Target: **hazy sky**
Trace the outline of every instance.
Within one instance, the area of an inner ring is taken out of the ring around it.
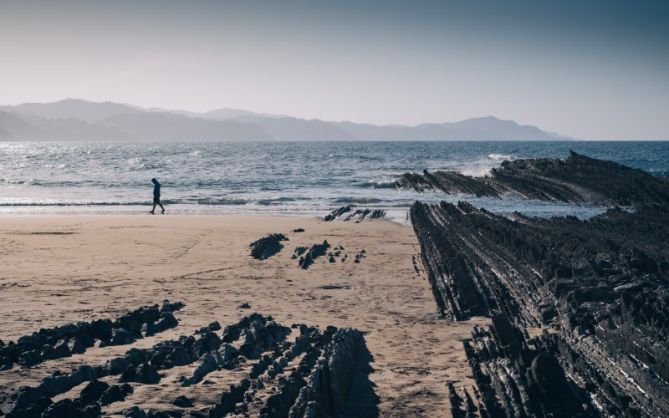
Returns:
[[[262,1],[62,1],[0,0],[0,104],[15,104],[28,101],[52,101],[70,97],[201,111],[227,107],[321,119],[404,124],[451,121],[477,116],[492,115],[585,139],[669,139],[669,1],[618,0],[492,1]]]

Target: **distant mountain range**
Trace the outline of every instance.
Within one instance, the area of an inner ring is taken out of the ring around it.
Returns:
[[[515,122],[489,116],[450,123],[427,123],[414,126],[361,124],[349,122],[335,122],[258,113],[234,109],[218,109],[203,113],[153,108],[145,108],[110,102],[93,102],[76,99],[67,99],[51,103],[27,103],[14,106],[0,106],[0,141],[107,141],[158,142],[163,141],[178,142],[219,141],[338,141],[383,140],[397,141],[438,140],[448,141],[463,140],[563,140],[568,138],[528,125],[520,125]]]

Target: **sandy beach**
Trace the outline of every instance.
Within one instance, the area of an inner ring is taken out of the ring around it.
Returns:
[[[215,320],[228,325],[253,312],[270,315],[281,324],[303,323],[324,328],[329,325],[356,328],[363,332],[373,359],[370,377],[379,398],[379,414],[385,417],[418,416],[449,416],[448,381],[471,387],[472,382],[461,341],[469,336],[472,321],[451,323],[438,318],[430,287],[419,261],[419,247],[412,228],[387,221],[328,222],[302,217],[212,216],[9,216],[0,218],[0,307],[0,340],[13,340],[42,328],[98,318],[113,318],[130,310],[166,300],[184,302],[186,307],[175,313],[179,326],[129,345],[92,349],[65,359],[50,360],[29,369],[16,367],[0,373],[0,386],[6,395],[25,385],[35,385],[48,374],[84,363],[95,365],[126,352],[130,347],[149,347],[159,341],[189,334]],[[169,369],[160,385],[145,385],[122,402],[115,403],[102,412],[113,415],[135,404],[160,410],[169,408],[178,394],[194,398],[196,406],[204,406],[228,387],[223,374],[212,373],[208,382],[187,387],[170,384],[191,371],[193,366]],[[323,242],[343,247],[342,256],[332,263],[322,256],[307,271],[300,268],[292,257],[294,248]],[[285,233],[289,239],[281,252],[266,260],[254,260],[249,254],[249,243],[270,233]],[[6,396],[0,405],[6,413],[12,401]],[[364,249],[365,257],[355,264],[354,256]],[[300,227],[305,232],[291,232]],[[239,307],[246,302],[250,308]]]

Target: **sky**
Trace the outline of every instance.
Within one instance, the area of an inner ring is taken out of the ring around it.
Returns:
[[[570,0],[542,1],[533,0],[353,1],[198,1],[155,0],[73,1],[0,0],[0,103],[46,102],[69,98],[128,103],[140,106],[203,111],[219,108],[235,108],[300,117],[384,124],[411,124],[456,121],[472,117],[491,115],[581,139],[669,139],[669,1]]]

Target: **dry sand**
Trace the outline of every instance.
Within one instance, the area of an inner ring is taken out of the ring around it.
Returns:
[[[130,345],[89,349],[85,354],[46,362],[34,368],[0,372],[0,391],[8,393],[22,385],[32,385],[51,372],[84,362],[96,365],[133,347],[149,347],[158,341],[191,334],[194,330],[216,320],[225,326],[252,312],[273,316],[280,324],[305,323],[309,325],[351,327],[364,331],[367,344],[374,358],[372,379],[380,400],[380,415],[384,417],[449,416],[447,381],[469,386],[473,383],[460,341],[468,336],[473,322],[450,323],[435,317],[436,308],[425,274],[415,269],[413,259],[419,259],[419,247],[411,228],[386,221],[326,223],[315,219],[295,217],[217,216],[10,216],[0,218],[0,339],[7,341],[36,330],[81,320],[113,317],[143,305],[159,303],[164,299],[184,302],[187,306],[176,314],[180,326]],[[183,393],[202,402],[212,401],[227,388],[224,373],[210,375],[214,385],[183,388],[171,383],[181,374],[187,374],[192,367],[172,369],[159,385],[146,385],[108,413],[136,404],[161,408]],[[330,264],[324,256],[306,271],[291,258],[294,247],[312,245],[326,239],[333,245],[342,245],[349,260]],[[250,257],[248,243],[272,232],[285,233],[290,239],[279,254],[261,262]],[[365,248],[367,255],[359,264],[353,263],[354,255]],[[250,303],[252,309],[239,309],[241,303]],[[299,227],[306,229],[303,233],[290,232]],[[10,406],[0,404],[6,413]]]

